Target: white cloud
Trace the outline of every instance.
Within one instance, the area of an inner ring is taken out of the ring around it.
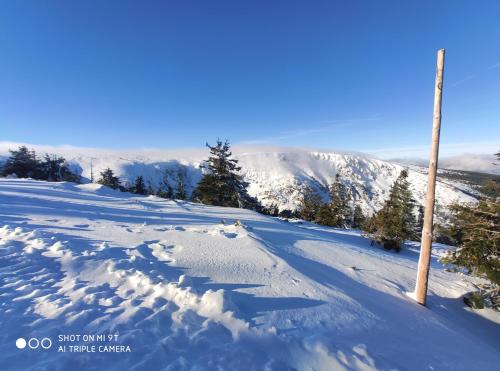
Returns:
[[[458,143],[442,143],[440,146],[440,156],[446,157],[459,155],[464,153],[485,154],[492,154],[500,150],[500,140],[494,140],[492,141],[464,142]],[[426,159],[429,157],[430,149],[430,144],[426,145],[415,145],[374,149],[368,149],[364,151],[367,153],[372,154],[378,157],[387,159],[394,158],[415,158]]]

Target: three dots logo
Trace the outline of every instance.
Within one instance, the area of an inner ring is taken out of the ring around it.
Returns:
[[[27,346],[31,349],[36,349],[41,348],[47,350],[51,348],[52,344],[52,342],[50,338],[45,337],[41,339],[36,338],[32,337],[34,338],[30,338],[27,342],[24,338],[18,338],[15,343],[17,348],[19,349],[23,349]]]

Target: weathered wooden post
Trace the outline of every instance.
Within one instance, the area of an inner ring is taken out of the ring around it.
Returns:
[[[429,270],[431,255],[434,206],[435,202],[435,193],[438,159],[441,118],[442,95],[445,49],[439,49],[437,55],[437,67],[435,83],[434,109],[433,116],[432,140],[429,166],[427,191],[420,252],[415,292],[415,298],[418,303],[422,305],[426,304]]]

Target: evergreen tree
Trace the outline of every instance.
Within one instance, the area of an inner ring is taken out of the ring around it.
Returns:
[[[177,187],[175,195],[175,199],[181,200],[185,200],[187,197],[187,193],[185,187],[185,174],[182,170],[178,170],[177,175]]]
[[[30,150],[25,146],[21,146],[16,150],[9,150],[10,156],[6,161],[3,167],[2,171],[2,175],[6,176],[15,174],[18,178],[28,178],[41,179],[42,173],[40,163],[37,158],[34,150]]]
[[[413,214],[414,202],[409,188],[408,175],[407,171],[403,170],[392,187],[388,199],[383,206],[372,218],[367,228],[369,232],[370,237],[378,243],[382,244],[385,248],[399,251],[403,242],[408,239],[415,237],[415,219]]]
[[[417,236],[421,235],[422,233],[424,222],[424,214],[425,210],[423,206],[421,205],[419,205],[418,210],[418,214],[416,223],[415,234]]]
[[[166,168],[163,174],[162,179],[158,187],[157,193],[157,196],[164,198],[172,199],[174,195],[174,192],[172,187],[170,184],[169,179],[169,175],[170,173]]]
[[[264,208],[263,211],[263,213],[271,216],[279,216],[279,212],[280,213],[278,205],[274,202],[272,202],[269,206]]]
[[[342,182],[339,174],[337,174],[334,183],[329,188],[329,196],[330,200],[327,204],[323,204],[318,211],[315,221],[319,224],[341,228],[345,228],[349,224],[351,217],[350,219],[351,210],[349,206],[350,196],[348,189]]]
[[[148,179],[146,183],[147,183],[147,185],[145,189],[145,194],[148,195],[153,195],[155,194],[155,190],[152,183],[151,179]]]
[[[325,206],[320,195],[314,190],[307,185],[304,191],[301,203],[299,207],[299,213],[301,218],[308,221],[316,221],[321,218],[322,212],[325,212],[324,206]]]
[[[366,222],[366,217],[363,212],[360,206],[357,203],[354,209],[353,216],[352,228],[362,228]]]
[[[452,214],[450,231],[452,237],[459,247],[456,250],[452,251],[441,260],[445,263],[451,263],[467,269],[472,273],[485,277],[492,281],[495,285],[500,285],[500,198],[484,198],[476,205],[458,204],[452,205],[451,210]]]
[[[68,181],[78,183],[80,182],[80,176],[72,172],[69,168],[69,166],[64,157],[58,157],[60,156],[46,154],[43,160],[40,164],[41,176],[43,180],[54,181]]]
[[[109,168],[106,169],[100,173],[101,177],[98,181],[97,183],[107,186],[114,189],[118,189],[121,187],[119,178],[114,175],[113,171]]]
[[[206,169],[208,170],[199,183],[193,194],[193,199],[198,200],[206,204],[220,206],[256,209],[260,206],[255,199],[249,196],[246,189],[248,185],[238,173],[241,169],[237,164],[237,160],[231,158],[232,154],[230,150],[230,146],[228,141],[223,142],[219,139],[214,147],[206,144],[210,151],[210,155],[207,162]]]
[[[484,196],[489,197],[500,197],[500,183],[497,181],[492,179],[487,181],[483,184],[483,185],[480,190],[483,194]]]
[[[137,176],[135,180],[133,188],[133,192],[137,194],[144,195],[146,194],[146,187],[144,181],[143,176]]]

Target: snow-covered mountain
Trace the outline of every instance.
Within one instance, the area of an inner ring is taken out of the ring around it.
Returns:
[[[12,371],[122,370],[141,371],[178,370],[467,370],[496,370],[500,362],[500,313],[488,308],[470,312],[460,297],[481,280],[445,270],[436,258],[446,246],[434,245],[427,308],[419,306],[406,293],[414,290],[418,258],[418,243],[410,243],[398,254],[373,246],[355,230],[334,229],[307,223],[286,222],[248,210],[216,207],[120,192],[95,184],[52,183],[32,180],[1,178],[0,186],[0,369]]]
[[[272,147],[241,147],[235,146],[233,151],[234,155],[240,162],[245,180],[249,182],[249,193],[258,198],[265,207],[275,202],[280,209],[296,210],[300,202],[306,184],[320,192],[326,200],[328,185],[334,181],[336,173],[340,173],[345,183],[350,189],[354,200],[360,203],[366,213],[370,213],[382,206],[390,187],[405,166],[400,164],[385,161],[362,154]],[[136,176],[142,175],[155,189],[165,180],[175,188],[179,171],[185,176],[188,192],[192,190],[202,176],[201,165],[208,155],[208,151],[204,149],[186,150],[108,150],[87,148],[35,146],[27,145],[41,154],[46,152],[62,155],[70,162],[75,170],[88,180],[93,172],[95,178],[99,177],[99,172],[105,168],[109,167],[126,182],[133,182]],[[473,202],[472,190],[464,184],[443,180],[439,180],[436,197],[438,210],[445,210],[448,205],[454,201]],[[427,178],[424,167],[409,166],[409,179],[416,201],[422,205],[425,194]],[[0,155],[7,156],[9,148],[15,148],[20,144],[1,142],[0,147]]]

